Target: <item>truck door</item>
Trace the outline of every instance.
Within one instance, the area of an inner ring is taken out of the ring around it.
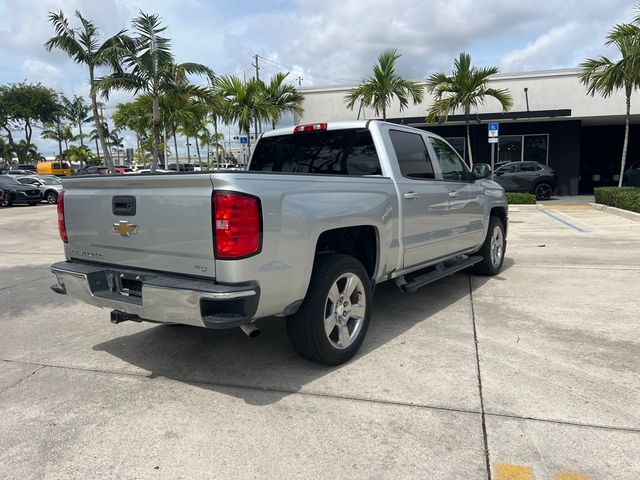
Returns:
[[[431,261],[446,255],[449,231],[447,222],[448,206],[448,192],[444,183],[436,179],[433,161],[426,144],[426,137],[421,134],[390,128],[388,132],[401,174],[396,176],[396,182],[399,192],[403,215],[402,220],[404,248],[404,269]]]
[[[482,187],[475,183],[475,179],[466,165],[454,149],[442,139],[434,137],[429,137],[433,152],[440,166],[441,173],[448,192],[449,208],[448,222],[450,222],[450,253],[460,252],[478,246],[482,243],[484,234],[484,191]]]

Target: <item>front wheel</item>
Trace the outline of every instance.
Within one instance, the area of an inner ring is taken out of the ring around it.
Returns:
[[[345,362],[352,358],[361,346],[368,328],[371,308],[371,282],[363,265],[355,258],[345,255],[323,255],[317,256],[306,298],[298,312],[287,319],[287,330],[292,345],[298,353],[309,360],[330,365],[337,365]]]
[[[473,272],[478,274],[491,276],[496,275],[501,271],[504,259],[506,248],[505,228],[503,222],[498,217],[490,216],[489,226],[485,240],[481,249],[478,253],[484,260],[474,265]]]
[[[2,191],[0,191],[0,207],[9,207],[13,204],[10,198],[9,193]]]
[[[49,191],[46,195],[46,200],[48,204],[57,204],[58,194],[58,193],[53,191]]]

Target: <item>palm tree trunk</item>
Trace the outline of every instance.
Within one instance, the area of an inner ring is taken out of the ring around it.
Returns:
[[[621,163],[620,175],[619,178],[618,187],[622,187],[623,179],[625,168],[627,154],[628,144],[629,131],[630,119],[630,92],[627,88],[626,103],[625,131]]]
[[[58,137],[59,151],[59,157],[61,161],[62,159],[62,140],[59,135]]]
[[[153,104],[152,106],[153,110],[152,114],[153,124],[153,149],[151,169],[151,173],[155,173],[158,165],[159,160],[160,140],[160,131],[161,125],[159,103],[159,99],[158,94],[154,91],[153,98]]]
[[[386,105],[383,105],[382,111],[383,115],[383,120],[386,120]]]
[[[176,132],[177,128],[175,124],[174,123],[173,134],[174,145],[175,153],[176,163],[178,166],[179,162],[178,148]]]
[[[216,143],[214,144],[215,154],[216,164],[216,168],[219,168],[219,152],[217,148],[218,136],[218,132],[217,117],[214,117],[214,133],[215,135],[214,140]]]
[[[471,145],[470,136],[470,125],[469,118],[467,115],[465,118],[466,124],[466,128],[467,146],[469,157],[469,166],[472,170],[473,168],[473,161]]]
[[[99,161],[100,153],[98,141],[98,137],[95,137],[96,150],[96,154]]]
[[[93,66],[89,66],[90,80],[90,94],[95,125],[96,129],[102,148],[106,167],[110,170],[111,173],[116,173],[110,154],[108,150],[101,120],[98,110],[95,87],[95,83]]]
[[[201,167],[201,156],[200,151],[199,144],[197,136],[194,137],[197,154],[199,166]]]
[[[190,145],[190,137],[188,136],[186,136],[187,157],[187,163],[189,163],[191,162]]]

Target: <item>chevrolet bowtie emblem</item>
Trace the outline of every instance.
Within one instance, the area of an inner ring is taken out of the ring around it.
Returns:
[[[129,237],[129,236],[137,233],[138,226],[129,224],[128,221],[121,221],[113,224],[113,231],[119,234],[124,237]]]

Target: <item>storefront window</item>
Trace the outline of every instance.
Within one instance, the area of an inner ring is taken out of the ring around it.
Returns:
[[[528,135],[524,136],[524,140],[523,161],[535,161],[543,164],[547,164],[547,145],[548,135]]]
[[[522,136],[499,136],[499,152],[498,157],[500,162],[507,162],[522,161]]]
[[[534,135],[500,136],[499,140],[498,157],[498,162],[531,161],[535,161],[544,164],[548,164],[548,134],[538,134]]]

